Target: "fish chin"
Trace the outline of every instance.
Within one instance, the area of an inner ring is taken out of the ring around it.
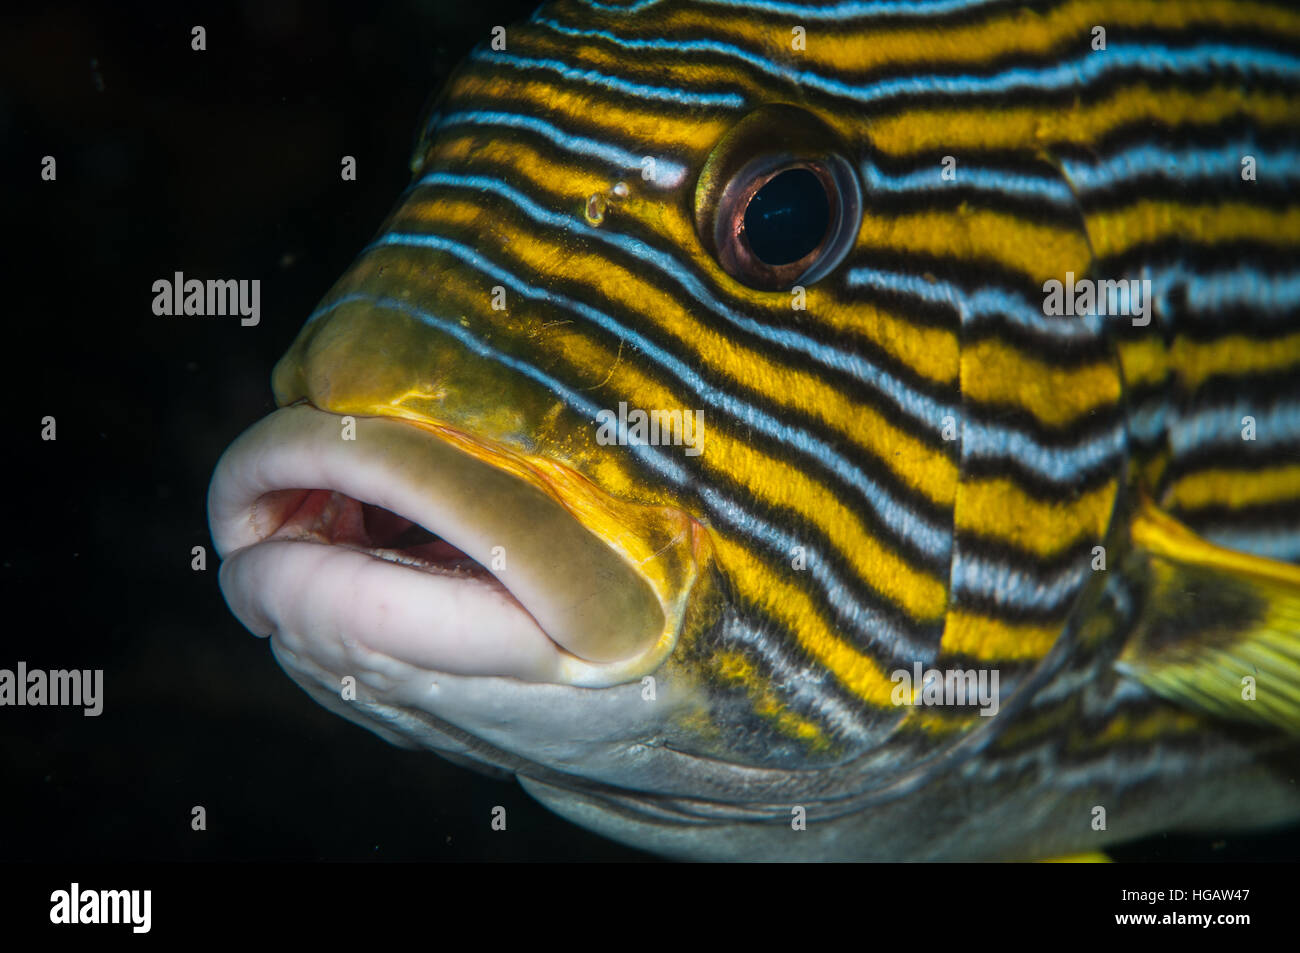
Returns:
[[[792,781],[788,771],[753,767],[690,753],[666,741],[678,720],[700,714],[700,700],[692,682],[664,673],[657,675],[653,698],[636,682],[596,690],[492,676],[465,676],[425,670],[353,642],[337,642],[325,653],[320,639],[283,629],[271,638],[272,651],[285,672],[322,706],[397,745],[430,750],[461,765],[499,776],[514,777],[555,812],[634,847],[683,856],[745,856],[718,842],[732,840],[739,846],[733,823],[758,818],[773,820],[764,837],[787,830],[788,805],[782,797]],[[356,692],[345,699],[338,686],[346,673],[356,678]],[[775,799],[775,807],[751,803]]]
[[[337,672],[349,646],[359,646],[423,670],[589,687],[620,684],[656,667],[672,649],[692,579],[691,573],[647,578],[627,557],[581,524],[554,494],[454,445],[434,431],[394,419],[355,418],[352,439],[344,439],[344,419],[303,404],[277,411],[240,436],[219,462],[209,493],[209,522],[222,560],[221,587],[235,615],[255,634],[279,636]]]
[[[284,671],[319,704],[399,746],[426,749],[468,767],[498,775],[545,779],[549,784],[566,789],[608,785],[650,792],[680,793],[696,786],[693,778],[678,778],[667,761],[675,755],[656,743],[665,724],[694,705],[694,695],[668,680],[649,705],[637,682],[597,690],[493,676],[467,676],[427,670],[355,643],[339,643],[324,653],[319,639],[283,629],[271,639],[273,653]],[[338,687],[345,673],[356,677],[356,692],[345,700]]]

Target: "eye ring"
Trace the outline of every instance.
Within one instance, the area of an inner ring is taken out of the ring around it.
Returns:
[[[785,104],[767,104],[744,116],[717,144],[702,167],[695,193],[695,225],[702,243],[728,275],[747,286],[761,290],[783,290],[822,279],[844,259],[857,237],[863,214],[863,192],[844,143],[824,121],[801,107]]]
[[[837,155],[811,159],[793,158],[787,155],[761,156],[743,166],[720,193],[714,218],[713,242],[719,263],[727,273],[748,286],[766,290],[785,290],[797,284],[815,282],[833,269],[844,257],[856,236],[861,220],[861,194],[856,178],[847,162]],[[825,228],[813,246],[792,261],[772,261],[772,255],[756,251],[750,234],[755,201],[781,178],[792,179],[787,173],[809,174],[820,187],[826,202]]]

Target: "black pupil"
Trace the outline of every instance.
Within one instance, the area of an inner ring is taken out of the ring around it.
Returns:
[[[744,228],[751,251],[761,261],[773,267],[798,261],[814,250],[825,237],[830,222],[830,209],[826,193],[820,179],[807,169],[797,168],[780,173],[764,185],[751,199],[744,215]]]

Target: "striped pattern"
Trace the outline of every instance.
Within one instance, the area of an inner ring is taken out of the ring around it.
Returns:
[[[725,619],[689,642],[687,662],[729,697],[750,700],[756,749],[861,752],[895,735],[925,747],[979,724],[976,715],[894,707],[890,672],[913,664],[1000,669],[1004,697],[1035,669],[1066,630],[1127,478],[1215,542],[1300,561],[1300,13],[1279,2],[1068,0],[1028,8],[1008,0],[866,0],[820,4],[740,0],[571,1],[549,5],[508,35],[508,48],[473,53],[427,122],[406,200],[313,317],[304,342],[347,320],[378,339],[421,343],[394,351],[389,393],[336,381],[314,401],[340,413],[406,406],[569,464],[620,497],[685,507],[711,530],[728,601]],[[692,218],[696,175],[715,145],[737,120],[765,102],[797,103],[828,122],[847,143],[865,186],[865,219],[849,259],[807,291],[807,311],[791,311],[789,294],[741,287],[699,245]],[[1153,323],[1140,329],[1125,319],[1046,317],[1042,282],[1065,275],[1152,280]],[[593,419],[622,400],[632,407],[702,409],[708,427],[704,455],[688,458],[676,447],[597,447]],[[1102,663],[1081,649],[1039,699],[1066,698]],[[592,194],[608,200],[603,221],[583,215]],[[507,289],[507,311],[488,308],[494,286]],[[1241,181],[1241,158],[1256,160],[1257,181]],[[806,27],[806,52],[790,49],[794,26]],[[1256,419],[1256,439],[1242,443],[1241,417]],[[955,181],[940,178],[942,157],[957,159]],[[1106,50],[1091,49],[1093,26],[1106,27]]]

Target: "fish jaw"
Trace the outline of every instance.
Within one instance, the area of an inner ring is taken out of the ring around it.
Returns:
[[[431,671],[588,687],[618,685],[653,671],[672,653],[708,545],[702,529],[680,511],[620,503],[552,462],[525,460],[451,429],[391,418],[344,418],[301,404],[275,411],[237,438],[217,466],[208,496],[211,531],[222,561],[222,590],[236,616],[257,636],[292,632],[297,644],[327,660],[354,644]],[[384,536],[414,525],[439,539],[403,549]]]

